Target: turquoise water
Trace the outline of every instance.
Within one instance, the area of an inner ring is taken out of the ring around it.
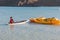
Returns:
[[[51,17],[55,17],[59,19],[60,19],[60,7],[0,7],[0,40],[60,40],[60,25],[44,25],[40,24],[28,23],[23,24],[19,25],[9,26],[11,25],[4,25],[7,24],[9,21],[9,17],[12,16],[14,20],[14,21],[27,20],[30,18],[39,17],[43,16],[44,17],[48,17],[46,18]]]

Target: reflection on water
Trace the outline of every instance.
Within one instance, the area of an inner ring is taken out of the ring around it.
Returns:
[[[14,30],[14,25],[10,25],[10,29],[13,30]]]

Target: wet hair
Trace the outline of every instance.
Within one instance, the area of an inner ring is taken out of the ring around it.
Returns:
[[[9,17],[12,18],[12,17],[13,16]]]

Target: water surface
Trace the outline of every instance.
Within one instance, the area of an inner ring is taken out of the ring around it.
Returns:
[[[15,26],[6,25],[9,21],[9,17],[12,16],[14,20],[14,21],[27,20],[30,18],[41,17],[41,16],[49,18],[47,17],[55,17],[59,19],[60,19],[60,7],[0,7],[0,40],[60,40],[60,25],[46,25],[40,24],[28,23],[20,25],[13,25]]]

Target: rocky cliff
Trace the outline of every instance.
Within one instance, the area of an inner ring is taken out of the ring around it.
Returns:
[[[0,0],[0,6],[60,6],[60,0]]]

